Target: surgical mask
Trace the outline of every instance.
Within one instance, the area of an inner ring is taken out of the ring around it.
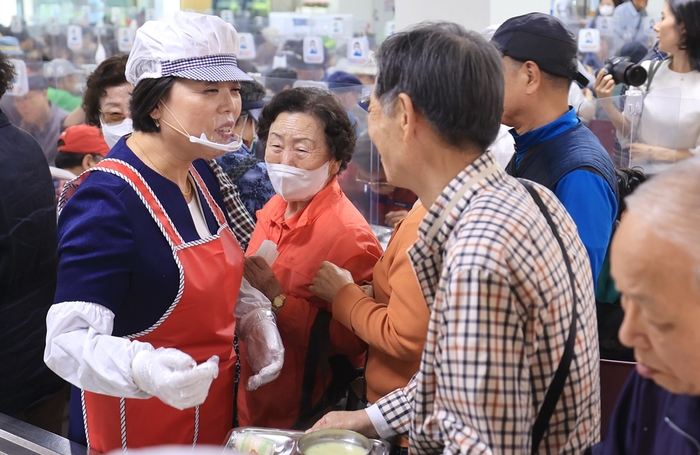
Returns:
[[[102,133],[105,141],[111,149],[123,136],[133,133],[133,123],[131,118],[124,118],[124,120],[117,124],[106,124],[100,119]]]
[[[273,187],[277,194],[287,202],[302,201],[306,201],[311,199],[324,187],[329,176],[330,160],[316,170],[307,170],[281,164],[266,163],[268,174]]]
[[[600,5],[599,7],[599,11],[601,15],[606,16],[610,16],[613,14],[614,10],[614,6],[610,5]]]
[[[181,134],[189,138],[189,142],[201,144],[224,152],[231,152],[239,150],[243,142],[242,137],[240,136],[232,135],[232,141],[228,143],[221,143],[215,142],[206,137],[206,133],[203,132],[199,138],[189,134],[184,126],[179,121],[165,104],[161,102],[163,105],[173,117],[182,129],[182,131],[161,118],[160,121]],[[216,120],[214,118],[212,124],[212,135],[216,124]],[[235,125],[235,121],[231,118],[229,121]]]

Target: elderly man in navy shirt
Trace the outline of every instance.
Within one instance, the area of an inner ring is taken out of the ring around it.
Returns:
[[[613,163],[604,148],[590,130],[579,121],[573,108],[568,105],[568,92],[572,80],[584,81],[585,77],[578,72],[576,62],[577,44],[573,36],[557,18],[539,13],[533,13],[509,19],[500,26],[491,40],[502,53],[505,77],[505,97],[502,123],[512,127],[511,131],[516,145],[516,153],[508,167],[509,174],[538,182],[553,191],[573,218],[589,256],[594,283],[599,275],[607,252],[618,207],[616,178]]]
[[[700,172],[700,158],[694,157],[660,174],[644,184],[625,200],[628,208],[611,245],[611,273],[622,296],[622,303],[625,313],[619,336],[621,342],[634,350],[637,365],[620,396],[604,441],[591,450],[594,455],[697,454],[700,450],[700,334],[700,245],[697,240],[700,233],[700,181],[697,177]]]

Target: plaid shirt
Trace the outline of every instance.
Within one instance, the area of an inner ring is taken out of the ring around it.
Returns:
[[[209,163],[218,181],[229,218],[229,223],[231,228],[243,251],[245,251],[255,227],[255,223],[240,198],[239,192],[236,186],[230,179],[226,173],[218,163],[214,160],[210,160]]]
[[[400,434],[410,433],[411,454],[530,454],[531,429],[564,351],[571,322],[572,296],[569,276],[559,247],[545,219],[523,186],[499,167],[491,153],[487,152],[455,177],[435,202],[420,227],[418,241],[407,251],[431,311],[427,338],[419,371],[406,388],[397,390],[379,400],[377,405],[388,425]],[[571,371],[540,448],[540,454],[579,454],[599,439],[599,360],[593,286],[588,258],[573,221],[552,193],[537,184],[538,190],[556,223],[570,257],[577,284],[579,320]],[[482,179],[474,185],[474,177]]]

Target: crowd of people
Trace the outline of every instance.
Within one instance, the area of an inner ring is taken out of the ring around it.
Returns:
[[[601,1],[587,27],[601,29],[601,55],[581,54],[569,24],[543,12],[516,16],[479,34],[452,22],[425,22],[396,33],[377,48],[370,82],[366,69],[305,62],[303,41],[290,41],[261,55],[286,61],[257,82],[239,59],[241,43],[234,27],[216,16],[178,11],[138,28],[131,52],[107,57],[88,75],[62,57],[28,71],[26,94],[10,93],[14,72],[9,56],[0,50],[0,328],[3,335],[0,412],[61,435],[66,402],[69,410],[68,438],[101,452],[164,445],[221,445],[230,429],[239,426],[300,430],[347,429],[391,442],[391,455],[481,453],[619,454],[698,453],[700,386],[697,325],[700,319],[697,237],[700,157],[700,0],[665,0],[661,21],[649,27],[645,0]],[[601,359],[637,361],[612,414],[601,416]],[[615,55],[631,58],[646,72],[639,88],[625,83],[605,61]],[[394,230],[387,244],[377,238],[379,228]],[[84,93],[77,95],[77,77],[86,76]],[[611,136],[600,136],[601,121],[610,126]]]

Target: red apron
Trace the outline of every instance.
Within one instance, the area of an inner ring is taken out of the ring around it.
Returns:
[[[175,260],[180,271],[180,287],[174,302],[162,317],[151,328],[127,338],[153,344],[154,348],[167,347],[176,348],[192,356],[198,364],[217,354],[220,359],[218,376],[212,383],[207,399],[202,405],[181,411],[167,405],[155,397],[146,400],[115,397],[87,392],[83,393],[84,418],[89,447],[104,453],[120,448],[124,449],[166,444],[179,444],[194,445],[198,443],[221,445],[232,426],[235,367],[235,352],[233,348],[235,325],[234,311],[243,273],[243,253],[227,223],[224,215],[193,166],[190,171],[220,225],[217,235],[187,243],[184,242],[152,191],[138,172],[128,164],[108,158],[89,170],[107,172],[126,180],[139,195],[171,246]]]

